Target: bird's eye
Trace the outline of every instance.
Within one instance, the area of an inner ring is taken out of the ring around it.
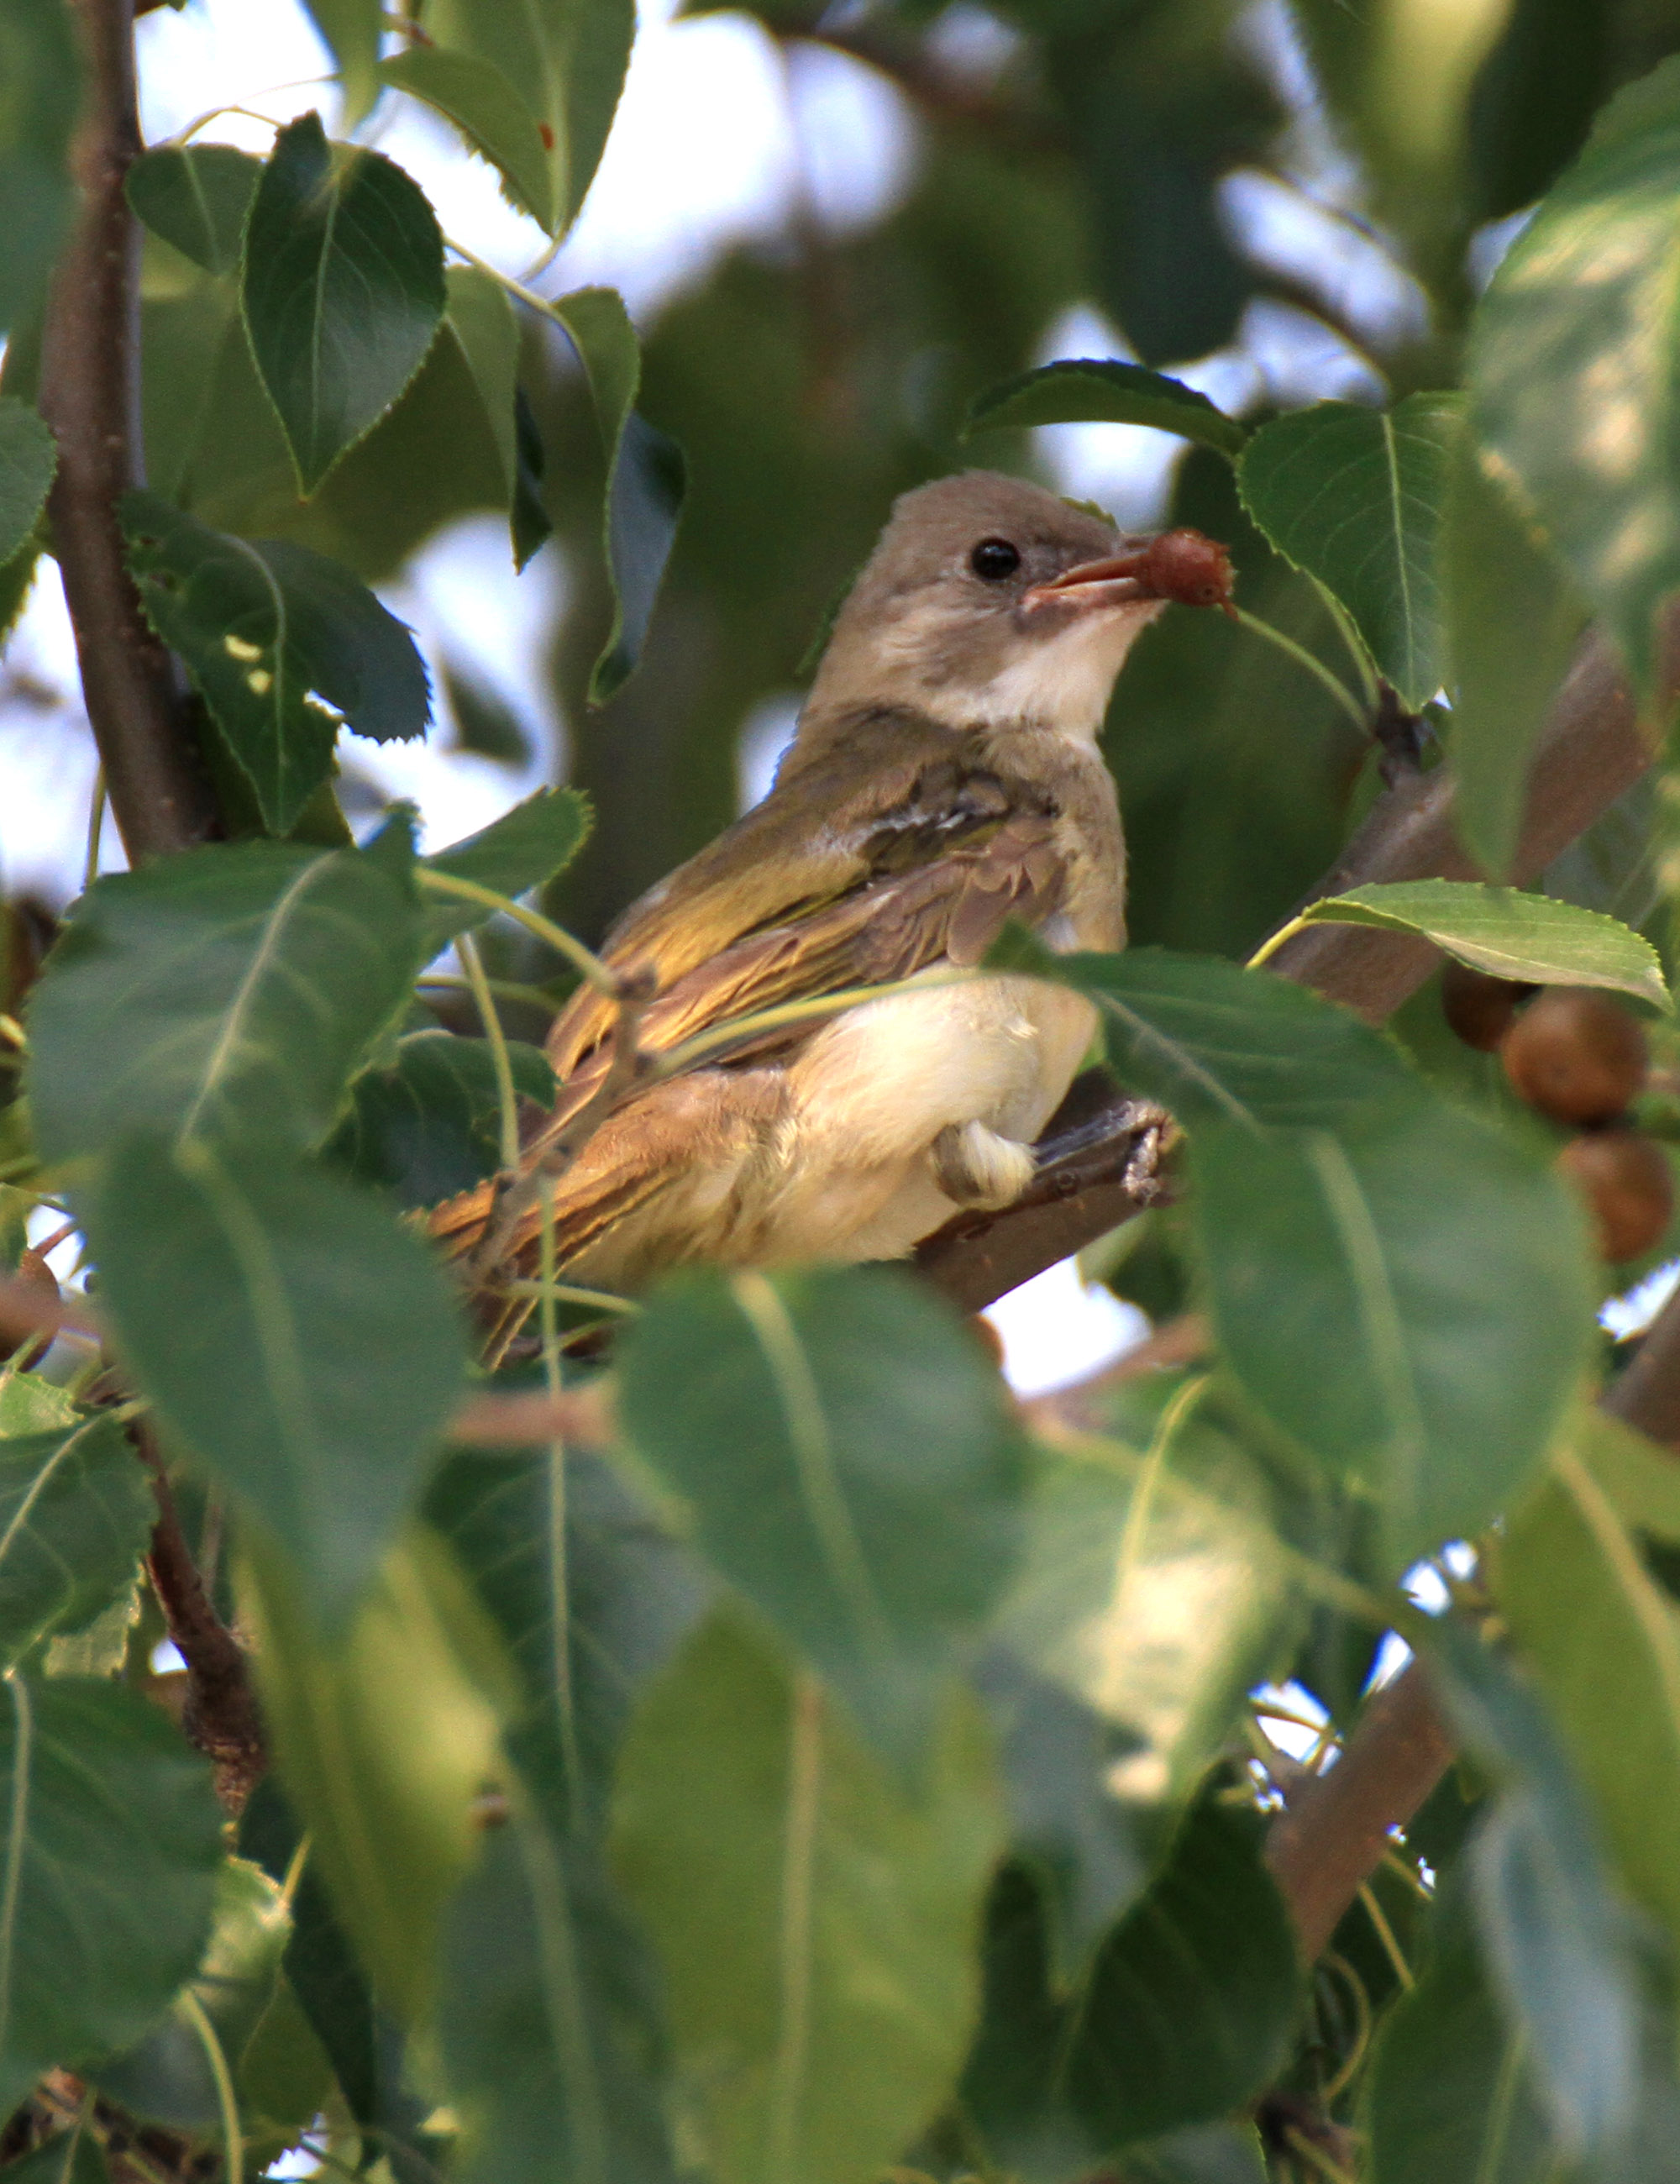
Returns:
[[[1014,574],[1021,566],[1021,553],[1012,543],[1002,538],[988,538],[977,543],[970,555],[970,565],[975,575],[989,582],[999,582]]]

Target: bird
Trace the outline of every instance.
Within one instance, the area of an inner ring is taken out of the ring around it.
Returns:
[[[497,1178],[435,1211],[433,1234],[471,1266],[481,1291],[548,1265],[574,1283],[632,1295],[670,1268],[698,1261],[733,1268],[901,1258],[959,1212],[1008,1207],[1033,1181],[1033,1144],[1081,1067],[1096,1028],[1091,1003],[1068,988],[976,969],[1010,917],[1054,950],[1115,950],[1125,945],[1125,850],[1115,789],[1098,745],[1113,688],[1133,642],[1171,601],[1229,608],[1231,569],[1224,548],[1192,531],[1127,537],[1102,512],[1015,476],[968,471],[904,493],[838,611],[791,743],[765,799],[623,913],[600,951],[615,987],[581,986],[555,1021],[546,1048],[560,1089],[554,1110],[527,1117],[518,1174]],[[530,1311],[503,1296],[503,1335]]]

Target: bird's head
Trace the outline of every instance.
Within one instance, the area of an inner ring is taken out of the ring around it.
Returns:
[[[970,471],[902,495],[883,535],[837,616],[806,710],[813,723],[865,705],[914,709],[960,731],[1031,726],[1090,742],[1099,734],[1114,683],[1133,640],[1171,599],[1199,604],[1228,604],[1232,572],[1223,549],[1193,532],[1127,538],[1110,521],[1028,482],[998,474]]]

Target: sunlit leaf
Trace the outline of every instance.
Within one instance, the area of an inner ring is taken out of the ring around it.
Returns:
[[[36,411],[13,398],[0,395],[0,564],[25,551],[45,504],[56,466],[57,449],[52,432]]]
[[[0,1659],[12,1664],[50,1631],[76,1631],[97,1616],[132,1576],[157,1515],[142,1467],[120,1424],[97,1414],[63,1430],[0,1437]]]
[[[1600,987],[1629,993],[1672,1011],[1673,1005],[1655,948],[1620,921],[1556,899],[1502,888],[1432,878],[1410,882],[1367,884],[1316,901],[1300,914],[1308,923],[1345,923],[1421,934],[1461,961],[1499,978],[1528,983]]]
[[[344,101],[342,125],[348,130],[359,121],[375,102],[380,87],[377,69],[385,16],[381,0],[303,0],[311,18],[335,59]]]
[[[910,1795],[862,1745],[811,1678],[796,1674],[755,1628],[722,1613],[712,1619],[642,1702],[620,1762],[615,1866],[653,1936],[663,1964],[678,2063],[693,2088],[692,2125],[719,2184],[851,2184],[890,2163],[944,2100],[968,2037],[976,2004],[976,1941],[985,1884],[999,1844],[1000,1817],[989,1756],[971,1705],[953,1691],[926,1754],[923,1791]]]
[[[1154,427],[1213,448],[1230,457],[1240,453],[1248,437],[1248,428],[1224,414],[1204,395],[1163,374],[1137,365],[1110,359],[1060,361],[1024,374],[983,393],[971,406],[965,429],[968,437],[980,432],[1083,421],[1119,422]]]
[[[437,1264],[375,1197],[267,1147],[216,1149],[204,1139],[134,1137],[116,1150],[86,1207],[86,1226],[116,1346],[169,1435],[234,1491],[289,1554],[311,1613],[340,1628],[417,1493],[465,1375],[464,1336],[453,1296]]]
[[[320,1143],[338,1117],[349,1077],[403,1006],[420,958],[420,915],[403,876],[382,860],[356,851],[320,852],[275,843],[213,847],[98,881],[76,906],[62,941],[31,999],[31,1094],[42,1156],[58,1162],[100,1152],[134,1130],[174,1131],[308,1149]]]
[[[964,1643],[972,1641],[1010,1575],[1018,1552],[1024,1480],[1021,1440],[990,1362],[948,1309],[926,1290],[897,1272],[831,1269],[780,1274],[695,1273],[672,1279],[631,1329],[620,1351],[620,1410],[627,1436],[661,1479],[693,1507],[698,1540],[709,1558],[831,1679],[872,1742],[904,1767],[917,1760]]]
[[[1351,613],[1378,669],[1411,708],[1424,705],[1445,679],[1441,604],[1436,566],[1436,541],[1445,495],[1449,454],[1459,432],[1463,398],[1455,393],[1410,395],[1389,412],[1345,403],[1322,403],[1285,415],[1261,427],[1244,447],[1238,475],[1245,506],[1278,551],[1324,583]]]
[[[0,1689],[0,1802],[14,1819],[1,1858],[7,1947],[0,1957],[0,2106],[10,2112],[47,2069],[89,2062],[131,2043],[155,2021],[196,1967],[209,1930],[215,1875],[222,1862],[221,1817],[206,1762],[189,1748],[165,1714],[135,1693],[111,1682],[54,1680],[38,1685],[17,1674]]]
[[[457,125],[469,142],[498,170],[513,200],[548,231],[554,229],[554,175],[537,115],[497,64],[476,54],[431,45],[413,45],[379,64],[381,81],[425,101]]]
[[[233,272],[240,265],[246,219],[263,170],[262,162],[252,155],[225,144],[163,145],[142,154],[129,168],[124,184],[131,208],[146,226],[204,270],[217,276]]]
[[[318,115],[311,112],[280,130],[253,198],[247,225],[242,305],[253,359],[286,436],[302,492],[312,493],[337,460],[370,430],[414,376],[434,337],[446,301],[441,234],[426,194],[401,169],[376,152],[329,143]]]

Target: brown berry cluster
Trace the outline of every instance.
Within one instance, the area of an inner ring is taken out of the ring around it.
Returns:
[[[1443,1007],[1448,1022],[1460,1039],[1481,1050],[1499,1052],[1512,1089],[1540,1114],[1577,1132],[1560,1153],[1559,1163],[1587,1199],[1601,1257],[1611,1264],[1637,1258],[1653,1248],[1666,1231],[1674,1210],[1672,1170],[1661,1146],[1633,1122],[1629,1111],[1645,1085],[1649,1059],[1644,1030],[1628,1010],[1601,991],[1549,987],[1522,1006],[1532,989],[1449,962],[1443,977]]]

